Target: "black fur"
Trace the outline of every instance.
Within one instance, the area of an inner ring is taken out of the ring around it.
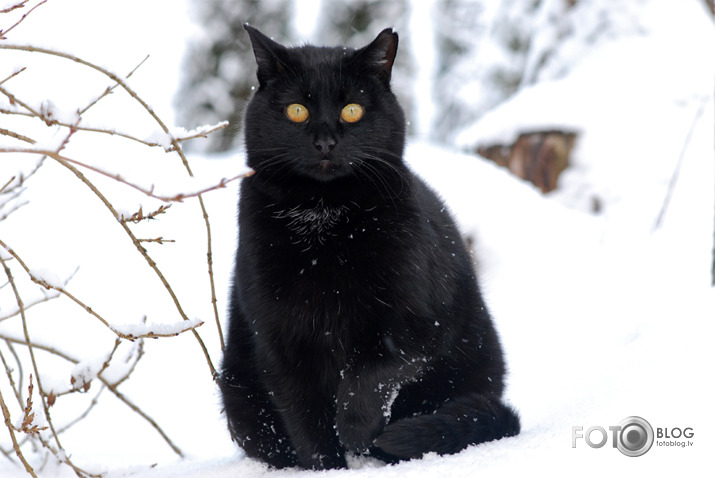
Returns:
[[[519,434],[519,420],[515,412],[501,402],[505,369],[500,343],[477,285],[470,259],[454,223],[441,200],[403,163],[405,117],[389,86],[398,40],[397,33],[385,29],[371,44],[359,50],[313,47],[285,48],[247,25],[257,61],[259,86],[247,109],[245,129],[248,164],[257,172],[241,184],[239,216],[239,243],[230,305],[229,328],[220,384],[230,431],[247,454],[277,467],[298,466],[317,469],[346,467],[345,452],[370,453],[390,462],[419,457],[428,452],[455,453],[472,444]],[[342,108],[350,102],[364,106],[364,117],[353,124],[339,119]],[[303,104],[311,114],[306,122],[294,123],[286,115],[287,105]]]

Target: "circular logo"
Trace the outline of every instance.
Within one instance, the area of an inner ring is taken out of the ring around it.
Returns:
[[[636,457],[644,455],[652,446],[654,439],[654,434],[652,426],[644,419],[636,416],[632,416],[622,420],[619,424],[621,428],[617,441],[617,446],[618,450],[625,455],[631,457]]]

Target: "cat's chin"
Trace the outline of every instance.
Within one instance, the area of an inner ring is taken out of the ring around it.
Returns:
[[[305,166],[301,168],[303,174],[307,175],[311,178],[321,182],[329,182],[350,175],[350,168],[338,161],[326,159],[322,159]]]

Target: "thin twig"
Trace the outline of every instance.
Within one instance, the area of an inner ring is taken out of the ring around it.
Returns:
[[[0,350],[0,361],[2,361],[10,386],[14,393],[20,407],[22,407],[22,398],[19,390],[16,386],[15,381],[12,375],[13,371],[9,364],[6,360],[4,354]]]
[[[654,232],[660,229],[676,186],[685,156],[696,126],[703,114],[705,105],[709,98],[705,96],[700,102],[683,144],[676,166],[670,179],[664,200],[657,218],[652,230]]]
[[[33,282],[49,290],[54,290],[65,296],[101,322],[107,328],[120,338],[132,341],[143,338],[162,338],[173,337],[190,330],[193,331],[198,327],[204,322],[192,323],[176,332],[168,333],[163,333],[151,331],[144,334],[133,334],[122,332],[110,323],[94,309],[78,298],[63,287],[61,287],[56,284],[50,284],[41,278],[36,277],[32,274],[31,270],[20,256],[0,238],[0,246],[6,249],[9,254],[16,260],[25,271]],[[24,312],[25,308],[24,306],[19,309],[22,316]],[[137,239],[137,243],[141,242]]]
[[[119,84],[133,98],[144,108],[166,134],[170,137],[173,148],[180,157],[189,175],[193,177],[193,173],[186,157],[177,140],[172,137],[167,126],[149,105],[140,97],[121,79],[111,72],[97,65],[69,54],[48,49],[25,45],[8,45],[0,44],[0,49],[7,49],[41,53],[68,59],[100,72]],[[198,199],[206,225],[207,233],[207,260],[210,285],[212,293],[212,301],[214,305],[214,313],[221,338],[223,337],[215,299],[215,288],[212,258],[211,233],[208,215],[202,196],[198,194]],[[198,333],[194,330],[194,334],[206,357],[213,377],[216,378],[216,371],[212,364],[206,348]],[[153,260],[148,260],[151,267],[158,271],[153,264]],[[139,245],[140,252],[147,258],[149,258]]]
[[[4,95],[9,99],[11,104],[16,104],[20,106],[28,112],[22,114],[26,116],[36,117],[41,119],[47,123],[48,121],[42,113],[37,111],[26,103],[19,99],[14,95],[1,86],[0,87],[0,92]],[[1,109],[0,112],[7,114],[15,114],[17,113],[10,110]],[[2,45],[0,42],[0,49]]]
[[[4,268],[17,302],[20,312],[23,334],[24,334],[30,359],[34,373],[36,377],[39,392],[41,397],[45,396],[44,390],[40,376],[32,342],[30,338],[27,323],[23,302],[16,285],[11,271],[4,261],[0,256],[0,261]],[[45,415],[45,418],[58,449],[64,456],[65,454],[58,435],[56,432],[49,410],[48,405],[44,399],[41,401]],[[65,462],[74,469],[79,470],[72,463],[69,458],[65,456]]]
[[[0,406],[2,409],[5,423],[10,433],[11,439],[16,454],[25,467],[26,471],[33,476],[36,476],[33,469],[26,460],[20,449],[15,436],[9,411],[0,390]],[[5,260],[0,255],[0,261],[13,291],[23,320],[23,327],[26,338],[29,344],[29,336],[27,332],[24,309],[22,300],[13,278],[12,273]],[[37,368],[32,347],[28,345],[28,347],[35,372],[37,374]],[[41,390],[39,386],[39,379],[38,386]],[[48,421],[49,424],[49,416]]]
[[[170,295],[182,319],[186,321],[190,320],[185,313],[181,304],[173,289],[155,262],[149,255],[127,224],[122,221],[122,217],[108,200],[96,187],[93,183],[86,178],[82,172],[59,155],[53,152],[51,157],[60,164],[68,169],[94,193],[109,210],[128,235],[137,249],[158,277]],[[209,367],[212,377],[216,377],[216,370],[214,366],[204,342],[194,327],[190,329],[200,346]],[[9,248],[0,240],[0,244],[7,249]],[[86,308],[86,310],[91,313],[92,309]]]
[[[25,71],[27,68],[28,67],[23,67],[18,70],[12,73],[7,77],[1,81],[0,82],[0,86],[2,85],[11,79]]]
[[[10,97],[21,106],[26,109],[31,108],[27,111],[15,111],[4,108],[0,108],[0,113],[3,114],[21,116],[35,118],[42,120],[47,126],[58,126],[68,128],[73,128],[79,131],[104,134],[111,136],[116,136],[136,142],[149,147],[162,147],[168,152],[175,152],[175,146],[165,147],[163,143],[139,138],[131,134],[112,129],[87,126],[80,124],[72,124],[65,122],[53,117],[42,111],[36,112],[26,102],[20,102],[14,95],[0,87],[0,92]],[[226,127],[228,123],[222,122],[204,130],[199,131],[190,135],[173,139],[178,143],[182,143],[193,139],[204,138],[208,135]]]
[[[124,377],[114,383],[110,383],[105,377],[99,376],[96,378],[121,401],[130,409],[139,415],[153,427],[165,441],[170,448],[178,455],[182,457],[184,456],[183,452],[178,448],[153,418],[152,418],[138,406],[132,402],[124,395],[117,390],[118,386],[126,380],[126,377],[132,373],[142,354],[142,347],[141,345],[135,362]],[[57,356],[71,363],[76,364],[80,363],[80,361],[55,348],[37,343],[32,344],[35,349],[47,352]],[[28,345],[26,341],[21,340],[0,334],[0,339],[20,345],[26,346]]]
[[[82,109],[78,110],[78,115],[81,116],[105,97],[112,93],[112,91],[120,84],[116,82],[113,86],[107,87],[103,93],[90,103]],[[150,55],[147,55],[139,64],[126,75],[125,79],[129,78],[146,62]]]
[[[162,205],[156,210],[150,213],[145,215],[142,208],[140,207],[139,211],[133,214],[131,217],[127,218],[123,215],[122,219],[123,222],[127,222],[138,223],[145,220],[149,220],[154,219],[159,215],[164,214],[171,206],[171,204],[165,204],[167,205]]]
[[[187,199],[201,196],[203,194],[216,190],[226,188],[228,184],[253,174],[253,171],[229,178],[222,178],[218,183],[193,192],[179,193],[172,195],[161,195],[154,192],[156,188],[152,185],[149,189],[131,182],[119,174],[111,173],[96,167],[62,155],[55,151],[44,149],[10,148],[0,148],[0,153],[12,153],[40,155],[52,158],[61,163],[67,163],[78,166],[109,178],[133,188],[147,196],[166,203],[177,202],[182,202]]]
[[[6,39],[6,35],[24,21],[28,15],[29,15],[37,8],[48,0],[43,0],[34,6],[26,13],[14,24],[6,30],[0,30],[0,40]],[[9,11],[19,8],[24,6],[26,2],[23,1],[19,7],[15,6],[16,7],[10,7]]]
[[[24,8],[25,4],[30,0],[22,0],[17,3],[10,6],[2,10],[0,10],[0,14],[8,13],[12,11],[20,8]]]
[[[160,237],[156,238],[150,238],[152,239],[141,238],[140,237],[139,242],[146,243],[155,243],[161,245],[165,244],[166,243],[174,243],[177,241],[170,239],[164,239],[163,237]]]
[[[4,422],[9,432],[14,451],[16,455],[30,475],[37,478],[33,468],[28,462],[21,451],[16,437],[9,410],[3,397],[2,391],[0,388],[0,407],[4,418]]]
[[[0,135],[3,135],[11,137],[30,144],[36,144],[36,141],[30,138],[15,132],[8,130],[9,129],[0,128]]]
[[[34,301],[24,304],[25,312],[26,311],[37,305],[44,303],[59,297],[60,293],[47,293],[41,298],[35,299]],[[4,321],[19,315],[20,311],[19,309],[5,313],[0,318],[0,322]]]
[[[4,190],[9,187],[16,178],[16,176],[12,176],[1,188],[0,186],[0,194],[2,194],[6,191]]]

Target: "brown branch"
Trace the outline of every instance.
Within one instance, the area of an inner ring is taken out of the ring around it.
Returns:
[[[16,437],[9,410],[4,399],[1,388],[0,390],[0,407],[4,418],[4,422],[9,432],[14,451],[16,455],[30,475],[37,478],[33,468],[28,462],[21,451]]]
[[[59,293],[55,294],[47,294],[43,297],[35,300],[31,302],[24,304],[24,310],[26,311],[37,305],[50,301],[59,297]],[[20,314],[20,309],[13,311],[0,316],[0,322],[7,320]]]
[[[30,0],[21,0],[21,1],[2,10],[0,10],[0,14],[7,13],[20,8],[24,8],[25,4]]]
[[[145,239],[141,238],[140,237],[139,242],[146,243],[156,243],[160,245],[162,245],[166,243],[174,243],[177,241],[169,239],[165,239],[162,237],[157,237],[159,238]]]
[[[14,72],[0,82],[0,86],[2,85],[11,79],[25,71],[27,68],[28,67],[23,67],[18,70]]]
[[[12,389],[16,399],[20,407],[22,407],[22,398],[18,388],[12,375],[13,371],[9,364],[6,360],[4,355],[0,349],[0,360],[2,363],[9,381],[11,389]]]
[[[122,80],[118,76],[103,68],[72,55],[47,49],[30,46],[0,44],[0,48],[40,53],[68,59],[86,66],[103,74],[116,82],[147,111],[164,132],[170,136],[173,148],[180,157],[189,175],[193,177],[193,173],[185,156],[176,138],[171,137],[169,129],[148,104],[141,98]],[[211,231],[208,215],[202,196],[198,194],[198,199],[207,230],[207,258],[208,272],[215,318],[220,337],[223,343],[223,335],[221,328],[216,301],[212,254]],[[209,364],[213,377],[216,378],[216,373],[204,344],[198,333],[194,331],[195,336],[199,343]],[[134,239],[135,244],[146,258],[146,254]],[[152,261],[148,260],[151,267],[158,271]]]
[[[182,457],[184,456],[183,452],[178,448],[153,418],[132,402],[124,395],[117,390],[118,386],[125,381],[128,377],[135,369],[136,365],[143,354],[143,342],[139,341],[139,349],[135,362],[128,370],[126,375],[114,383],[111,383],[104,377],[100,375],[96,378],[121,401],[134,412],[141,416],[144,420],[148,422],[165,441],[170,448],[178,455]],[[78,364],[80,361],[53,347],[35,343],[32,344],[35,349],[44,351],[57,356],[73,364]],[[23,346],[28,346],[28,342],[0,334],[0,339]]]
[[[24,21],[28,15],[29,15],[37,8],[48,0],[43,0],[37,4],[33,7],[26,13],[14,24],[6,30],[0,30],[0,40],[6,39],[6,35]],[[18,6],[16,5],[10,8],[6,11],[11,11],[17,8],[23,7],[28,2],[24,1]]]
[[[117,75],[108,70],[93,63],[80,58],[74,55],[54,50],[28,45],[9,45],[0,43],[0,49],[23,51],[34,53],[39,53],[67,59],[99,72],[108,77],[120,86],[136,101],[141,105],[160,127],[162,131],[170,137],[172,146],[171,150],[176,151],[180,156],[185,167],[191,176],[193,176],[186,157],[181,149],[179,145],[180,140],[172,136],[170,130],[167,126],[150,106],[122,79]],[[207,132],[197,135],[196,137],[204,136]],[[227,126],[223,122],[221,128]],[[27,109],[27,105],[22,105]],[[40,117],[43,115],[35,114]]]
[[[36,144],[36,141],[30,138],[15,132],[8,130],[9,129],[0,128],[0,135],[3,135],[11,137],[30,144]]]
[[[97,319],[107,328],[120,338],[132,341],[143,338],[163,338],[176,336],[190,330],[195,332],[195,329],[203,324],[203,322],[192,324],[182,329],[177,333],[161,333],[150,331],[144,334],[133,334],[123,332],[113,325],[91,307],[64,288],[55,284],[51,284],[39,277],[33,275],[31,270],[20,256],[2,240],[0,238],[0,246],[6,249],[9,254],[16,260],[25,271],[33,282],[47,289],[56,291],[68,298],[83,309],[89,314]],[[23,304],[20,314],[24,317],[25,308]],[[137,239],[138,244],[141,242]],[[188,321],[188,318],[184,320]]]
[[[107,387],[101,387],[99,391],[94,397],[84,412],[68,423],[59,429],[58,428],[58,433],[62,434],[68,430],[87,417],[91,411],[95,408],[98,403],[99,397],[105,389]]]
[[[20,450],[11,423],[9,411],[0,391],[0,403],[5,421],[6,426],[8,427],[16,454],[25,467],[26,471],[33,476],[36,476],[33,469],[26,460]],[[23,302],[15,283],[12,273],[5,260],[0,255],[0,261],[13,291],[22,317],[23,329],[28,344],[30,342],[27,330]],[[35,372],[37,375],[37,366],[32,347],[28,345],[28,349]],[[46,420],[51,424],[49,415]],[[41,389],[38,378],[38,387]]]
[[[68,169],[90,189],[102,202],[106,206],[128,235],[139,252],[145,259],[149,265],[156,274],[170,295],[177,309],[183,320],[189,321],[188,317],[185,313],[175,293],[156,263],[148,254],[126,223],[123,223],[120,216],[114,207],[92,182],[87,179],[77,168],[63,159],[53,158]],[[193,327],[191,330],[201,348],[210,370],[212,377],[216,377],[216,370],[212,362],[205,344],[196,330]]]
[[[225,188],[230,183],[242,178],[252,175],[253,171],[230,178],[222,178],[217,184],[203,188],[198,191],[183,193],[178,193],[172,196],[166,195],[160,195],[154,192],[155,188],[153,185],[149,188],[144,187],[131,182],[118,174],[108,172],[96,167],[62,155],[55,151],[44,149],[4,148],[0,148],[0,153],[13,153],[39,155],[49,157],[63,164],[68,164],[81,167],[126,185],[142,193],[147,196],[163,202],[182,202],[187,199],[201,196],[203,194],[216,190]],[[118,220],[122,221],[121,215]]]
[[[163,214],[171,207],[171,203],[167,205],[162,205],[156,210],[146,215],[143,212],[143,208],[140,207],[139,211],[135,213],[129,218],[122,216],[122,221],[126,223],[127,222],[138,223],[142,221],[147,220],[155,219],[157,215]]]
[[[3,194],[6,188],[7,189],[9,187],[16,178],[16,176],[12,176],[1,188],[0,186],[0,194]]]
[[[44,158],[37,162],[37,163],[33,169],[27,173],[20,173],[19,180],[17,176],[13,176],[10,180],[6,182],[0,190],[0,194],[9,194],[14,193],[17,189],[22,187],[22,186],[26,180],[34,175],[40,169],[44,162]],[[12,184],[17,178],[18,180],[16,184],[12,186]]]
[[[26,116],[36,117],[43,120],[46,124],[51,125],[51,123],[41,111],[39,112],[37,111],[26,103],[19,99],[11,93],[1,86],[0,87],[0,92],[4,95],[9,99],[11,104],[15,104],[19,105],[27,111],[27,113],[19,113]],[[10,110],[1,109],[0,112],[7,114],[16,114],[19,112],[14,112]],[[0,48],[3,46],[0,42]]]
[[[81,116],[105,97],[112,93],[112,92],[120,83],[116,83],[112,86],[106,88],[104,92],[82,109],[78,111],[78,115]],[[126,75],[125,79],[129,78],[146,62],[150,55],[147,55],[137,66]]]
[[[167,152],[172,152],[176,151],[173,142],[180,143],[193,139],[204,138],[208,135],[226,127],[228,123],[220,123],[212,126],[205,130],[201,130],[189,135],[176,138],[167,132],[172,139],[172,146],[166,148],[163,143],[139,138],[131,134],[112,129],[102,128],[87,126],[77,123],[70,123],[62,121],[50,115],[45,111],[36,111],[26,103],[19,100],[4,88],[0,87],[0,93],[3,93],[28,111],[15,111],[4,108],[0,108],[0,113],[10,115],[14,115],[35,118],[41,120],[48,126],[57,126],[74,129],[80,131],[103,134],[111,136],[116,136],[136,142],[149,147],[161,147]],[[81,114],[104,96],[101,96],[77,114]],[[109,86],[107,92],[112,88]]]

